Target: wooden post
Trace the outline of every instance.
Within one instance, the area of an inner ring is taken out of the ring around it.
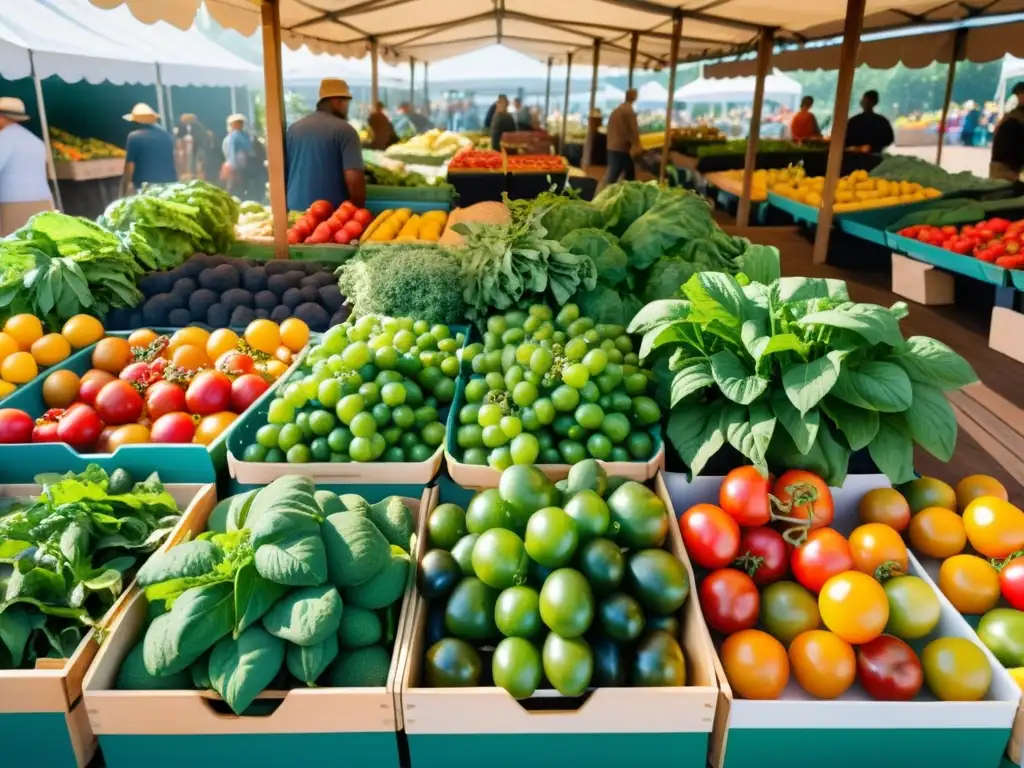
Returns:
[[[813,263],[826,263],[828,247],[833,219],[833,212],[838,180],[841,174],[844,153],[850,101],[863,22],[866,0],[848,0],[841,48],[831,136],[824,187],[822,195],[822,206],[819,212],[813,255]]]
[[[668,93],[664,139],[659,174],[659,183],[665,182],[671,142],[672,121],[674,109],[674,94],[683,17],[681,12],[677,10],[673,15],[673,24],[670,51]]]
[[[544,119],[541,127],[546,131],[547,129],[547,122],[550,109],[551,85],[551,80],[553,64],[553,58],[549,57],[547,63],[547,68],[546,85],[544,107]]]
[[[288,228],[285,165],[285,113],[282,69],[280,15],[278,0],[261,0],[261,21],[264,64],[267,159],[274,238],[275,258],[288,258],[287,232]]]
[[[585,170],[590,169],[595,132],[591,130],[590,121],[596,107],[596,95],[598,84],[598,75],[600,56],[600,38],[595,38],[593,42],[593,52],[592,75],[589,104],[589,108],[585,120],[585,127],[586,131],[582,165]]]
[[[379,64],[378,51],[378,44],[376,39],[372,39],[370,44],[371,62],[371,112],[376,108],[376,104],[380,101],[379,92],[379,83],[378,68]]]
[[[773,30],[763,28],[758,39],[756,74],[752,111],[744,168],[742,191],[737,210],[737,226],[746,227],[749,223],[753,177],[755,171],[764,98],[765,81],[769,72],[773,46]]]
[[[636,65],[638,51],[639,37],[639,32],[633,32],[631,36],[631,40],[629,56],[628,75],[627,88],[632,88],[634,83],[634,72]]]
[[[936,166],[941,164],[949,110],[955,78],[957,62],[962,55],[967,32],[966,28],[956,29],[953,35],[951,60],[949,64],[938,136],[936,159]]]
[[[560,138],[560,154],[565,155],[566,150],[567,120],[567,115],[569,107],[571,80],[571,71],[573,54],[570,51],[567,55],[567,67],[563,111]]]

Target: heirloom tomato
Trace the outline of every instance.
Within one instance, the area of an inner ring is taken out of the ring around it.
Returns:
[[[830,528],[822,528],[811,531],[805,542],[795,548],[791,556],[790,566],[796,581],[814,593],[818,593],[829,578],[853,568],[853,560],[848,542],[840,533]]]
[[[724,568],[711,572],[701,583],[699,591],[700,603],[705,619],[709,627],[725,634],[732,634],[744,629],[750,629],[756,624],[760,608],[760,595],[753,581],[747,574],[733,568]]]
[[[787,652],[792,672],[797,681],[806,692],[820,699],[833,699],[843,694],[852,684],[856,676],[856,657],[850,644],[831,632],[820,630],[811,630],[801,634],[792,641]]]
[[[858,511],[859,518],[861,523],[879,523],[887,525],[897,531],[901,532],[907,528],[911,520],[911,513],[909,505],[904,497],[896,490],[892,488],[876,488],[867,492],[859,502]]]
[[[775,700],[781,695],[789,679],[790,668],[786,650],[779,641],[768,634],[759,630],[747,629],[736,633],[727,638],[721,646],[720,657],[727,679],[734,692],[742,698],[757,700]]]
[[[971,501],[963,512],[963,520],[968,541],[976,551],[988,558],[1004,558],[1024,548],[1024,513],[1012,504],[994,496],[983,496]]]
[[[904,641],[890,635],[881,635],[873,640],[859,646],[856,653],[858,677],[861,685],[872,698],[883,701],[909,701],[917,695],[923,683],[923,672],[921,663],[911,647]]]
[[[905,574],[909,567],[908,551],[899,533],[889,526],[878,523],[868,523],[855,528],[849,538],[849,546],[855,569],[863,573],[874,576],[880,567],[886,566]]]
[[[993,609],[1000,598],[1000,581],[999,574],[989,561],[973,555],[961,554],[946,559],[940,567],[938,585],[944,595],[961,614],[981,614]]]
[[[771,519],[771,509],[769,495],[771,487],[769,478],[765,477],[754,466],[743,466],[734,469],[727,474],[720,488],[719,497],[720,507],[741,526],[751,527],[766,525]]]
[[[832,494],[826,482],[816,474],[803,470],[788,470],[777,479],[774,485],[773,495],[783,506],[787,517],[808,521],[810,530],[825,527],[831,524],[834,516],[834,506]]]
[[[889,617],[889,603],[884,589],[874,578],[858,571],[849,571],[830,578],[823,586],[818,598],[819,608],[824,625],[838,636],[852,644],[866,643],[882,634]]]
[[[710,504],[697,504],[686,511],[680,519],[679,526],[684,545],[690,557],[696,564],[708,569],[721,568],[731,564],[737,555],[740,538],[740,530],[738,524],[720,508]]]
[[[805,587],[790,581],[779,581],[766,587],[761,594],[759,622],[766,631],[788,647],[794,638],[803,633],[820,627],[821,619],[816,598]]]
[[[785,577],[788,571],[789,552],[785,541],[779,532],[770,528],[759,527],[743,529],[738,548],[738,556],[735,563],[738,568],[747,572],[758,586],[765,586]]]

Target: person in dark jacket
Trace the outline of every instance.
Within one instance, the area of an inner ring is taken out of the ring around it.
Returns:
[[[495,105],[495,111],[490,123],[491,145],[492,149],[496,150],[500,150],[501,146],[501,138],[506,133],[515,133],[517,129],[515,118],[508,112],[509,102],[507,96],[500,95]]]
[[[500,101],[504,100],[507,110],[508,102],[508,97],[504,94],[499,94],[497,100],[489,106],[485,114],[484,121],[484,127],[486,130],[490,130],[492,121]]]
[[[165,183],[174,182],[178,179],[174,153],[174,139],[165,129],[158,124],[160,117],[149,105],[140,102],[134,106],[131,113],[124,115],[124,119],[135,124],[137,128],[129,133],[126,142],[125,167],[120,186],[120,196],[126,196],[132,187],[136,193],[145,183]]]
[[[1001,119],[994,131],[990,169],[990,178],[1007,180],[1018,182],[1024,166],[1024,80],[1013,85],[1012,94],[1017,98],[1017,105]]]
[[[892,127],[887,118],[875,112],[879,99],[879,93],[873,89],[865,92],[861,100],[862,112],[849,120],[846,133],[846,146],[873,153],[878,153],[895,142],[894,135]]]

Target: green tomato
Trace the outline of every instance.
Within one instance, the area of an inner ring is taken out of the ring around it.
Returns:
[[[646,460],[650,458],[654,451],[654,446],[653,441],[649,434],[643,431],[636,431],[631,433],[627,439],[626,447],[632,457],[638,460]]]
[[[509,447],[507,446],[502,446],[492,450],[488,456],[487,461],[488,465],[493,469],[500,471],[507,469],[513,464]]]
[[[577,423],[585,429],[593,431],[601,427],[605,415],[600,406],[592,403],[584,403],[577,408],[574,415]]]
[[[274,423],[270,423],[262,426],[258,429],[255,437],[257,444],[268,449],[278,447],[278,438],[281,427]]]
[[[534,411],[540,424],[546,426],[552,424],[556,416],[556,410],[551,399],[544,397],[536,400],[533,405]]]
[[[402,429],[408,429],[414,425],[415,421],[415,413],[412,408],[407,405],[401,405],[391,410],[391,419],[396,426]],[[467,406],[468,407],[476,408],[475,404],[474,406]]]
[[[564,463],[572,465],[583,461],[587,456],[585,447],[577,441],[568,439],[560,442],[558,446],[559,453]]]
[[[421,437],[423,441],[427,446],[435,448],[443,444],[445,437],[445,426],[439,422],[434,422],[423,427],[421,431]]]
[[[496,448],[506,444],[510,437],[497,425],[489,425],[482,428],[482,441],[484,446],[488,448]]]
[[[341,421],[346,425],[350,425],[355,418],[363,412],[366,405],[365,398],[359,394],[351,394],[344,397],[340,400],[336,407],[336,414]]]
[[[583,365],[586,366],[591,376],[596,376],[602,373],[605,369],[608,363],[608,353],[599,348],[590,350],[584,357],[582,361]]]
[[[661,417],[661,412],[660,408],[654,400],[649,397],[641,396],[633,399],[633,410],[636,417],[639,422],[644,425],[652,425],[660,421]]]
[[[347,453],[352,440],[353,436],[350,430],[344,427],[338,427],[331,431],[327,438],[329,447],[332,452],[339,453]]]
[[[377,432],[377,422],[371,414],[366,412],[361,412],[352,420],[349,426],[353,435],[357,438],[368,439]],[[361,460],[355,457],[355,454],[350,446],[350,453],[356,461]]]
[[[624,442],[630,435],[632,428],[628,418],[624,415],[620,413],[609,413],[604,415],[599,428],[603,434],[607,436],[615,445]]]
[[[515,464],[534,464],[539,456],[540,450],[540,444],[536,437],[530,434],[524,433],[515,436],[512,440],[510,447],[510,454],[512,459]]]
[[[482,434],[484,429],[476,424],[468,424],[459,427],[456,434],[456,441],[457,445],[464,449],[479,447],[483,445]]]
[[[303,434],[301,429],[296,423],[290,423],[282,426],[278,436],[278,447],[281,451],[286,452],[292,447],[301,443],[303,438]]]
[[[404,404],[406,400],[407,394],[405,388],[402,384],[395,382],[389,382],[382,387],[380,391],[380,396],[383,404],[391,408]]]
[[[594,458],[602,460],[608,460],[611,456],[613,446],[610,440],[604,434],[596,433],[590,436],[587,440],[586,445],[588,453]]]
[[[565,413],[574,411],[579,404],[580,398],[579,390],[564,384],[559,386],[552,392],[551,401],[557,411]]]
[[[295,413],[295,408],[292,404],[281,398],[276,398],[271,401],[268,410],[268,423],[275,425],[281,425],[289,423],[294,419]]]
[[[886,632],[904,640],[918,640],[928,635],[938,623],[940,614],[940,604],[934,590],[920,578],[912,575],[902,575],[887,580],[883,586],[889,603],[889,619],[885,628]]]
[[[268,449],[264,446],[257,443],[253,443],[246,446],[242,455],[242,461],[249,462],[259,463],[264,461],[266,457]]]
[[[581,363],[574,363],[563,370],[562,375],[562,379],[565,384],[578,390],[582,389],[589,381],[590,373],[587,367]]]
[[[499,423],[501,429],[510,440],[521,433],[523,429],[523,424],[519,417],[513,416],[503,416]]]
[[[335,417],[329,412],[325,410],[319,409],[312,412],[309,417],[309,425],[314,435],[321,436],[326,436],[334,429],[335,423]]]
[[[289,449],[286,454],[286,461],[291,464],[309,463],[311,459],[311,452],[309,447],[303,444],[296,444]]]
[[[821,625],[821,619],[816,598],[804,587],[792,581],[778,581],[763,588],[761,596],[759,621],[765,630],[783,644],[787,648],[794,638],[804,632],[816,629]]]
[[[330,378],[321,382],[318,387],[317,398],[325,408],[334,408],[340,400],[342,396],[342,384],[339,379]]]
[[[488,403],[480,407],[477,419],[478,424],[483,427],[495,426],[499,424],[503,414],[500,406],[492,403]]]

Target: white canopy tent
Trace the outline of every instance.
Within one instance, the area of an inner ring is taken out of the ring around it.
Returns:
[[[674,101],[690,104],[753,102],[756,77],[745,77],[722,79],[701,78],[677,89],[674,95]],[[764,91],[764,98],[794,108],[798,106],[803,87],[796,81],[776,71],[765,78]]]
[[[668,91],[660,82],[654,81],[649,81],[641,86],[638,90],[637,104],[642,105],[655,105],[664,106],[668,99]]]
[[[431,88],[441,91],[471,89],[489,94],[505,93],[514,94],[521,88],[527,94],[544,94],[548,73],[547,65],[506,45],[491,45],[432,64],[429,69],[429,83]],[[552,67],[551,76],[552,96],[564,93],[566,67]],[[590,80],[589,69],[579,66],[573,68],[572,86],[589,88]]]
[[[282,56],[282,68],[285,83],[306,84],[319,83],[324,77],[335,77],[344,79],[351,86],[368,86],[371,81],[371,65],[368,59],[354,60],[328,54],[316,54],[303,47],[297,50],[286,49]],[[382,87],[393,88],[408,88],[408,73],[403,77],[402,68],[380,63],[379,68],[379,82]]]
[[[1024,79],[1024,59],[1018,58],[1006,53],[1002,62],[998,87],[996,94],[996,99],[999,104],[1001,109],[1004,107],[1009,91],[1018,80]]]

